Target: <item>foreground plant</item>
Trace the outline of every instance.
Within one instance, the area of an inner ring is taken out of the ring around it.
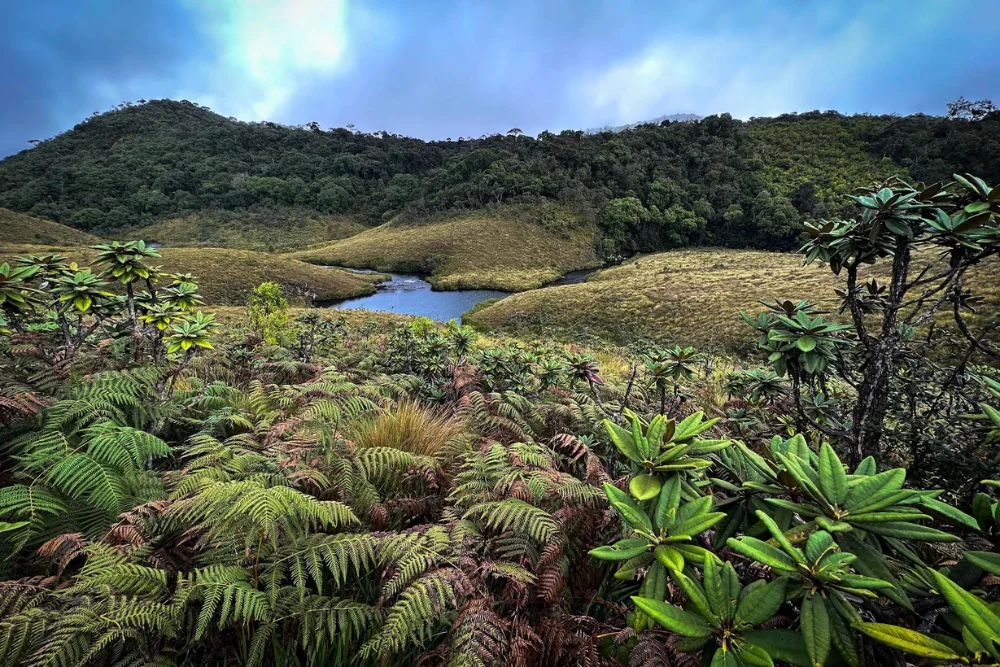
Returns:
[[[707,556],[702,565],[702,581],[676,569],[670,574],[688,600],[684,610],[657,598],[632,597],[635,606],[665,629],[683,637],[676,649],[682,652],[702,651],[713,667],[737,667],[744,664],[759,667],[772,667],[776,660],[807,667],[811,664],[806,658],[805,643],[799,634],[786,630],[758,629],[774,617],[786,600],[786,580],[782,578],[769,582],[758,580],[747,586],[743,587],[731,563],[720,564]]]

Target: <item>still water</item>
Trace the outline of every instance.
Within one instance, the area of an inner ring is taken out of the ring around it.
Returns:
[[[398,274],[390,274],[392,279],[376,286],[378,291],[374,294],[350,299],[337,303],[333,307],[339,309],[360,309],[389,312],[413,316],[421,316],[444,322],[454,319],[461,319],[461,315],[481,301],[508,296],[508,292],[493,290],[474,290],[432,291],[430,284],[417,276]]]

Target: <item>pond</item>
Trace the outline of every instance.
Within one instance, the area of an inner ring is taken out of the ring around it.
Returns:
[[[399,274],[391,274],[391,280],[376,285],[378,290],[375,294],[345,300],[331,307],[339,309],[360,309],[389,312],[413,316],[421,316],[444,322],[454,319],[460,320],[463,313],[471,309],[478,303],[488,299],[507,297],[508,292],[493,290],[472,290],[432,291],[430,283],[416,276]]]

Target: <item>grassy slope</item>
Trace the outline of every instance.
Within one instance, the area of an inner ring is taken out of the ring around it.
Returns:
[[[85,232],[57,223],[14,212],[0,207],[0,244],[37,244],[44,245],[53,244],[84,245],[101,242],[99,238]]]
[[[233,211],[202,211],[182,217],[159,221],[123,234],[158,242],[169,247],[199,246],[204,247],[222,247],[255,250],[281,251],[305,248],[310,245],[342,239],[368,229],[349,216],[326,215],[302,209],[276,209],[270,210],[237,212]]]
[[[209,248],[166,248],[161,251],[162,257],[149,262],[169,273],[191,273],[199,277],[202,294],[208,304],[243,305],[249,292],[262,282],[271,281],[280,283],[292,298],[301,301],[308,296],[320,301],[336,300],[375,292],[373,284],[380,276],[363,275],[311,265],[291,258],[252,251]],[[0,261],[28,254],[58,252],[73,261],[84,262],[93,256],[93,252],[84,248],[20,245],[0,245]]]
[[[516,291],[535,288],[571,270],[596,266],[599,262],[595,252],[595,227],[578,223],[566,213],[557,212],[555,219],[541,223],[527,217],[533,215],[531,208],[497,214],[481,211],[414,223],[397,220],[329,245],[293,254],[296,258],[319,264],[374,268],[381,271],[429,273],[431,283],[438,289],[489,288]]]
[[[706,350],[735,349],[754,336],[739,316],[739,310],[754,312],[762,310],[758,300],[807,298],[834,312],[840,306],[833,290],[842,284],[827,268],[803,266],[801,255],[737,250],[700,249],[660,253],[637,258],[618,267],[602,271],[585,283],[548,288],[511,296],[465,315],[464,322],[485,330],[580,339],[591,336],[620,343],[647,340],[693,345]],[[1000,262],[995,261],[974,274],[969,283],[975,293],[986,295],[990,303],[982,312],[995,312],[1000,299]]]

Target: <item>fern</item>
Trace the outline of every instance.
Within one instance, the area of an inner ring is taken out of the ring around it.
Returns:
[[[257,479],[233,482],[208,482],[193,495],[176,501],[167,511],[167,515],[189,524],[198,524],[204,527],[206,539],[213,540],[242,535],[247,547],[266,540],[276,546],[283,535],[294,537],[303,535],[317,528],[329,529],[358,523],[358,519],[348,507],[336,501],[320,501],[297,490],[282,486],[268,486]]]
[[[464,518],[470,519],[492,530],[505,531],[515,531],[524,533],[541,543],[547,542],[557,530],[556,523],[548,512],[523,501],[515,499],[504,500],[477,504],[465,513]]]

